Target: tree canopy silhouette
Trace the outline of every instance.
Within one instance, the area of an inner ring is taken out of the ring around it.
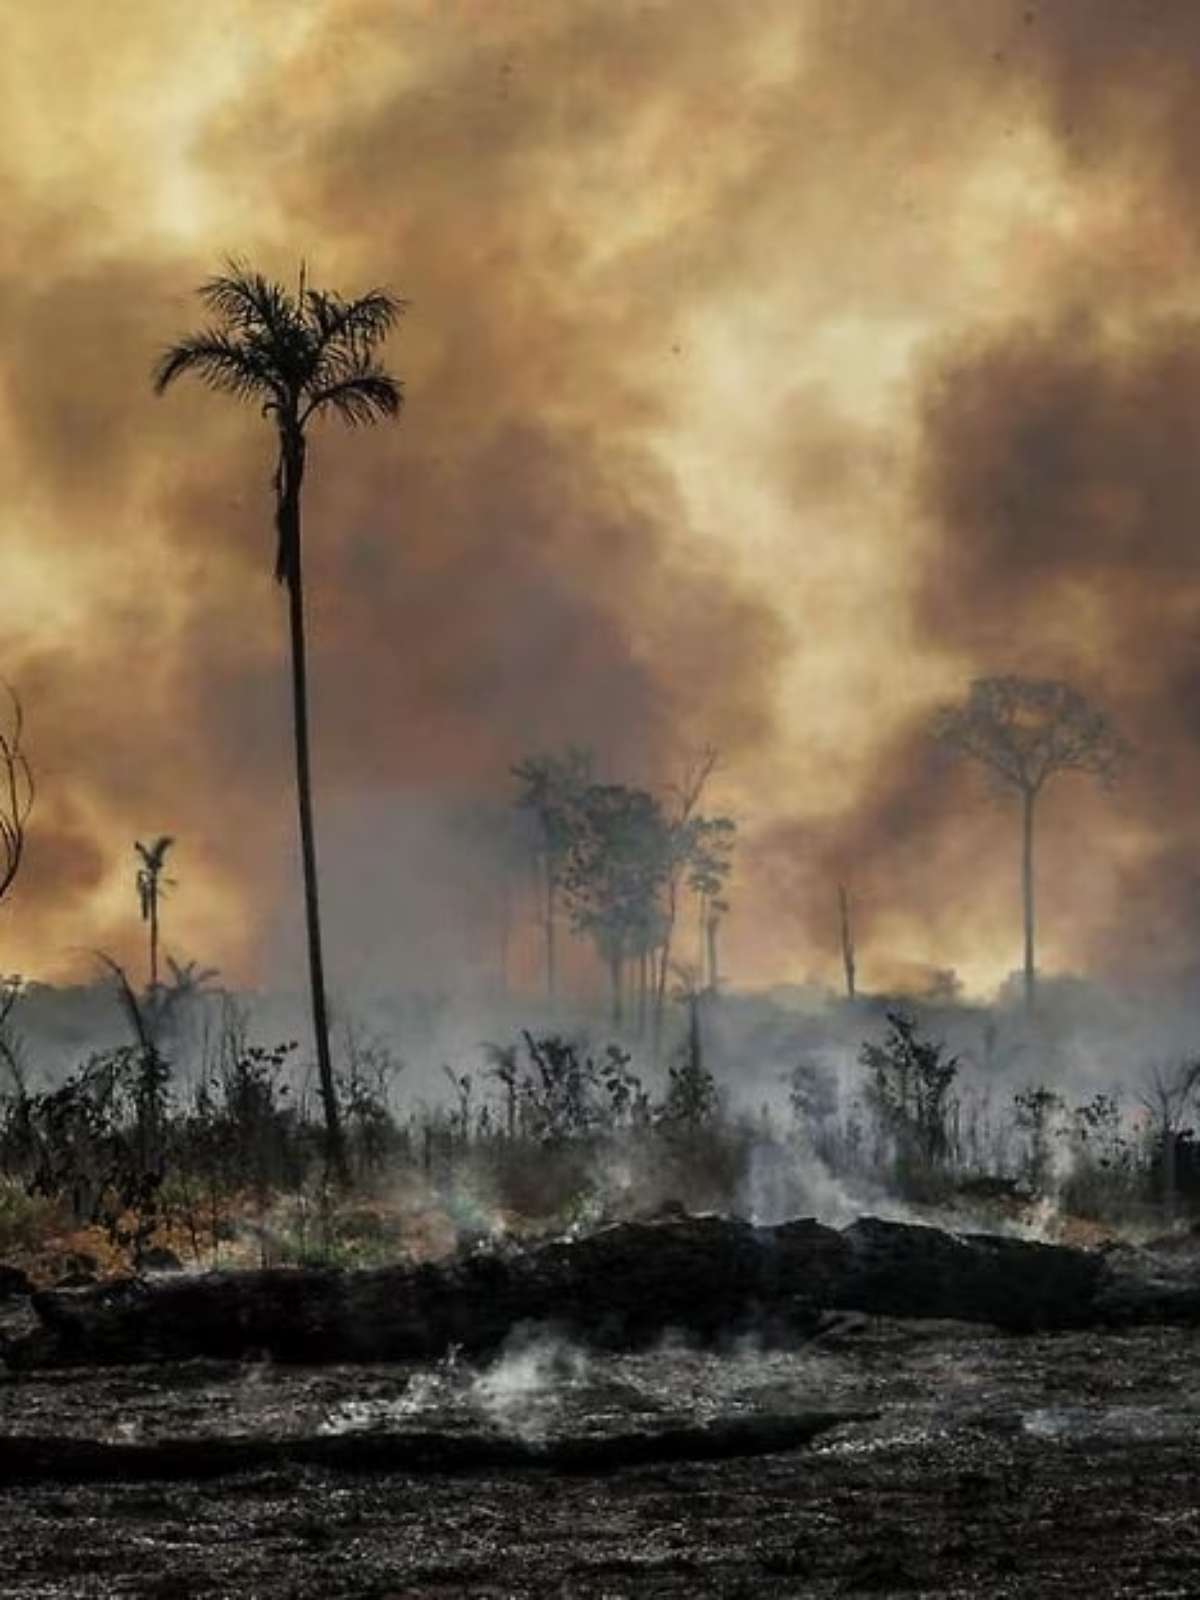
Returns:
[[[192,375],[217,392],[257,404],[276,429],[278,452],[274,478],[276,545],[275,578],[288,592],[296,771],[314,1035],[331,1170],[344,1181],[347,1171],[330,1050],[321,935],[309,747],[301,531],[301,492],[305,474],[308,424],[324,415],[333,415],[352,428],[399,414],[403,386],[378,361],[376,351],[403,310],[403,302],[381,288],[352,299],[307,286],[303,267],[296,294],[234,259],[197,291],[213,323],[167,348],[154,369],[154,388],[159,395],[181,376]]]
[[[1015,789],[1021,797],[1023,822],[1022,885],[1024,929],[1024,981],[1027,1006],[1032,1007],[1035,993],[1034,921],[1034,815],[1037,798],[1052,777],[1074,770],[1111,785],[1127,756],[1128,748],[1104,711],[1092,705],[1079,691],[1062,681],[1008,676],[974,680],[963,705],[941,707],[934,716],[933,735],[948,747],[982,764],[1002,790]]]

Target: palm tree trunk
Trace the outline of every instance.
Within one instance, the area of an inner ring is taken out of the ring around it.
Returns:
[[[150,987],[152,991],[156,990],[158,983],[158,909],[157,882],[151,885],[149,909],[150,973]]]
[[[1023,814],[1022,882],[1024,930],[1024,991],[1027,1010],[1033,1011],[1035,996],[1035,917],[1033,863],[1034,835],[1034,805],[1037,792],[1029,787],[1022,790]]]
[[[327,1169],[335,1182],[346,1187],[349,1176],[332,1067],[322,949],[309,746],[305,628],[300,540],[299,486],[297,482],[282,511],[287,523],[285,536],[290,556],[286,579],[288,589],[296,771],[312,1010],[319,1084],[325,1120]]]

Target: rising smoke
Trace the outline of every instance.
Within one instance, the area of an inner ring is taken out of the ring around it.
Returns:
[[[315,716],[335,981],[422,967],[431,946],[449,983],[481,962],[469,888],[481,852],[463,848],[454,815],[471,804],[503,812],[507,766],[526,751],[584,742],[633,781],[663,782],[685,748],[711,738],[726,756],[721,805],[737,811],[747,845],[726,947],[730,972],[743,983],[832,971],[834,886],[850,877],[859,900],[861,957],[882,985],[898,972],[954,966],[981,988],[1009,970],[1016,893],[1013,824],[962,774],[938,769],[922,736],[929,708],[981,672],[1061,673],[1106,702],[1138,738],[1138,762],[1116,798],[1080,793],[1045,810],[1045,964],[1107,971],[1186,969],[1200,929],[1194,796],[1197,572],[1190,537],[1200,373],[1188,283],[1196,264],[1198,215],[1191,176],[1200,21],[1188,0],[981,0],[969,6],[767,0],[726,8],[589,1],[546,10],[352,0],[322,7],[225,0],[204,9],[146,1],[103,20],[26,19],[0,146],[10,201],[0,281],[9,332],[0,408],[7,531],[3,671],[23,692],[42,791],[26,877],[4,913],[6,965],[61,975],[97,944],[133,960],[138,946],[127,858],[134,837],[163,829],[181,840],[166,942],[245,982],[289,979],[294,870],[281,621],[270,582],[269,439],[258,419],[196,392],[155,404],[146,375],[159,348],[197,320],[191,289],[230,252],[355,291],[382,280],[411,302],[389,360],[408,382],[408,412],[396,431],[315,440],[310,506]]]

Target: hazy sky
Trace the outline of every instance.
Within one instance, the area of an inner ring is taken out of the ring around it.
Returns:
[[[57,977],[86,967],[85,948],[139,949],[132,839],[173,832],[178,886],[163,914],[166,947],[249,981],[296,979],[295,852],[282,598],[271,582],[270,429],[254,411],[187,385],[156,401],[148,377],[160,347],[201,320],[193,287],[230,254],[352,293],[384,283],[410,302],[387,359],[407,384],[403,421],[357,437],[323,426],[312,443],[307,508],[319,817],[335,981],[429,982],[491,959],[498,902],[489,841],[514,758],[571,741],[595,746],[606,776],[661,783],[701,741],[719,744],[725,768],[713,796],[744,829],[725,964],[741,982],[836,975],[835,884],[853,885],[865,983],[922,966],[955,967],[975,986],[996,982],[1019,958],[1016,819],[974,774],[940,764],[922,733],[931,707],[983,673],[1063,675],[1110,706],[1139,752],[1115,796],[1066,778],[1044,805],[1042,957],[1050,969],[1186,968],[1200,953],[1200,326],[1195,285],[1200,251],[1200,7],[1191,0],[185,0],[63,0],[24,8],[9,28],[0,101],[3,541],[0,670],[22,694],[40,789],[26,872],[0,912],[1,967]]]

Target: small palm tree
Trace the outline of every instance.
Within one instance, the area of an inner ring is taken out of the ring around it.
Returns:
[[[136,883],[142,920],[149,924],[149,982],[152,993],[158,986],[159,902],[171,881],[162,878],[166,854],[175,841],[172,836],[160,836],[149,845],[135,840],[135,849],[140,863],[137,870]]]
[[[225,272],[208,280],[198,291],[215,324],[169,347],[155,367],[154,387],[160,394],[180,376],[193,373],[212,389],[258,404],[277,429],[278,457],[273,481],[277,543],[275,577],[288,593],[296,769],[314,1034],[330,1171],[344,1183],[347,1169],[331,1060],[320,925],[309,750],[301,536],[301,495],[306,461],[307,427],[315,418],[332,413],[352,428],[397,415],[402,403],[402,385],[379,365],[375,353],[404,306],[389,293],[377,289],[355,299],[306,287],[303,267],[297,294],[249,269],[243,262],[230,261]]]

